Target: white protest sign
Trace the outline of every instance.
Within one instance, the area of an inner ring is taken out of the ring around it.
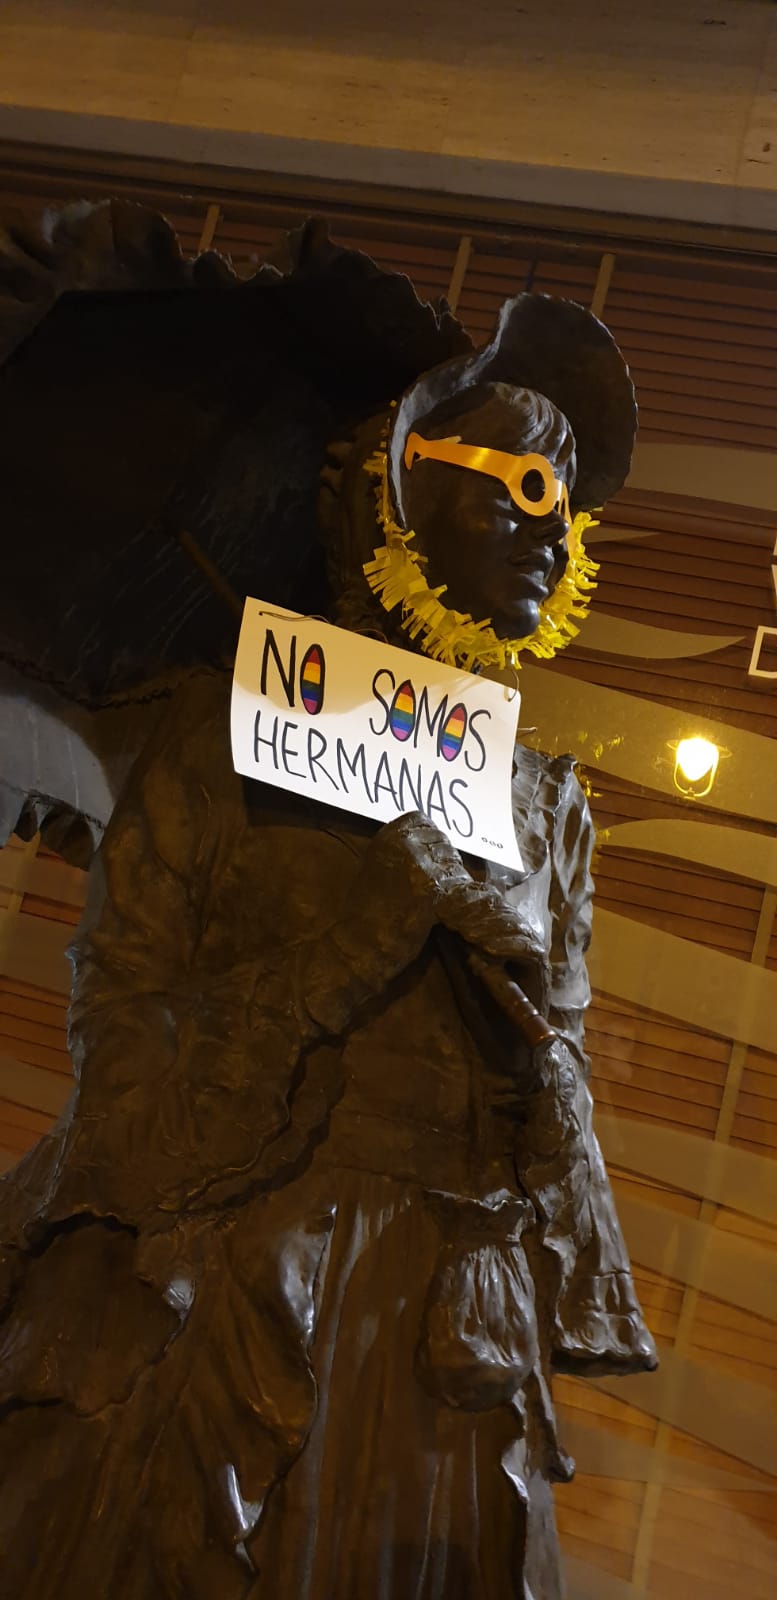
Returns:
[[[519,705],[518,693],[497,683],[325,623],[248,598],[245,605],[234,674],[231,710],[232,754],[237,773],[383,823],[415,809],[428,817],[461,849],[521,871],[522,867],[510,809],[512,760]]]

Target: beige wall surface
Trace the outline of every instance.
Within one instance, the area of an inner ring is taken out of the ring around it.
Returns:
[[[654,0],[640,7],[616,0],[493,0],[483,7],[452,0],[394,0],[384,7],[358,0],[27,0],[5,0],[0,12],[0,137],[339,178],[763,228],[777,227],[777,7],[772,0]]]

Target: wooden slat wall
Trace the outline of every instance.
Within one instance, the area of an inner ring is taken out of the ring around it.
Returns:
[[[742,642],[709,655],[661,661],[604,657],[573,648],[551,670],[773,737],[777,727],[775,685],[746,675],[755,629],[774,622],[770,570],[775,539],[775,517],[697,499],[701,485],[689,484],[688,498],[626,491],[608,507],[602,520],[611,532],[623,529],[624,541],[602,544],[598,612],[686,632],[742,635]],[[642,439],[775,450],[777,443],[777,286],[741,286],[734,268],[727,274],[647,272],[628,263],[616,265],[604,315],[630,360],[640,400]],[[660,1422],[651,1443],[658,1479],[661,1460],[690,1459],[748,1481],[747,1491],[661,1487],[660,1479],[625,1502],[612,1479],[580,1479],[558,1493],[561,1525],[570,1554],[660,1600],[702,1591],[713,1597],[771,1595],[777,1579],[774,1480],[739,1457],[735,1438],[731,1456]],[[750,960],[764,903],[764,886],[689,863],[607,846],[607,831],[623,820],[689,818],[688,802],[657,795],[598,770],[590,772],[594,815],[603,833],[596,871],[598,905],[693,942],[701,962],[706,948]],[[711,1141],[720,1135],[734,1042],[603,994],[593,996],[588,1035],[596,1103],[619,1116]],[[637,1284],[659,1347],[697,1361],[721,1389],[744,1377],[763,1388],[765,1407],[777,1384],[776,1323],[638,1265]],[[728,1142],[761,1157],[777,1155],[777,1055],[750,1047],[735,1097]],[[616,1193],[678,1208],[703,1226],[777,1246],[777,1231],[681,1191],[650,1188],[615,1170]],[[627,1405],[596,1422],[621,1439],[645,1428],[646,1415]],[[581,1385],[564,1381],[564,1414],[573,1419],[591,1404]],[[773,967],[777,946],[773,932],[766,962]],[[738,826],[740,820],[716,814],[715,821]],[[671,1225],[666,1226],[667,1258],[671,1259]]]
[[[659,283],[627,267],[616,271],[607,301],[607,322],[628,355],[640,399],[643,437],[692,442],[735,444],[772,451],[777,443],[777,290],[766,288],[742,290],[734,283],[719,280],[706,283],[665,278]]]
[[[576,677],[645,695],[661,703],[715,717],[720,712],[728,723],[771,736],[777,732],[777,702],[771,681],[747,676],[757,625],[774,623],[770,571],[776,530],[767,513],[742,511],[708,502],[629,490],[618,496],[602,515],[602,525],[611,529],[646,530],[647,537],[602,546],[596,610],[638,622],[671,626],[680,631],[740,637],[742,642],[708,655],[677,660],[592,659],[583,652],[568,653],[558,668]]]
[[[586,251],[586,259],[581,261],[578,256],[555,259],[547,248],[530,254],[523,251],[495,256],[482,247],[474,249],[459,304],[459,315],[478,344],[492,335],[500,307],[505,299],[530,287],[537,292],[557,295],[589,304],[592,298],[598,269],[598,252]]]
[[[81,914],[85,893],[85,876],[47,851],[12,839],[0,855],[0,881],[5,897],[4,918],[0,940],[0,1171],[19,1158],[51,1124],[68,1100],[73,1088],[72,1069],[66,1041],[66,996],[61,965],[53,967],[57,987],[29,981],[18,973],[18,951],[40,944],[43,934],[61,956]],[[45,961],[38,960],[27,969],[46,979]]]
[[[655,1416],[650,1379],[636,1396],[565,1378],[556,1384],[561,1418],[576,1439],[583,1471],[557,1494],[559,1524],[570,1567],[572,1600],[685,1600],[698,1593],[716,1600],[769,1600],[777,1585],[775,1481],[759,1463],[746,1417],[721,1447],[707,1438],[703,1418],[684,1427],[680,1384],[678,1421]],[[690,484],[688,498],[627,490],[607,508],[602,522],[622,538],[602,546],[597,608],[603,614],[682,631],[742,634],[742,642],[706,656],[647,662],[572,649],[547,669],[773,737],[777,708],[773,685],[746,676],[754,628],[773,621],[770,569],[775,519],[745,509],[702,500]],[[604,314],[631,363],[640,398],[643,438],[773,451],[777,444],[777,275],[720,256],[676,257],[626,245],[618,253]],[[587,1035],[597,1104],[631,1127],[671,1131],[710,1144],[721,1137],[751,1159],[777,1156],[777,1054],[748,1046],[731,1099],[733,1041],[601,991],[594,994]],[[705,1373],[722,1406],[743,1380],[770,1405],[777,1382],[777,1323],[716,1293],[714,1280],[694,1290],[690,1265],[675,1249],[681,1225],[745,1251],[775,1249],[777,1230],[765,1217],[709,1201],[678,1173],[673,1185],[611,1162],[614,1185],[625,1211],[637,1204],[656,1216],[649,1260],[635,1259],[635,1280],[660,1349]],[[708,949],[748,962],[763,923],[764,888],[738,876],[608,843],[609,831],[624,821],[689,819],[688,802],[644,789],[594,766],[587,773],[600,838],[596,867],[598,906],[688,941],[702,962]],[[0,979],[0,1143],[11,1160],[47,1127],[69,1085],[61,967],[55,963],[78,915],[84,889],[78,876],[42,853],[26,864],[22,898],[12,890],[13,873],[0,874],[0,905],[10,907],[10,934],[47,929],[50,943],[33,985],[20,975]],[[591,302],[605,239],[564,239],[557,230],[490,229],[473,225],[473,247],[458,310],[476,340],[490,335],[502,299],[526,286]],[[454,227],[378,216],[337,204],[334,235],[411,276],[422,294],[435,300],[447,290],[459,240]],[[306,207],[274,198],[240,201],[224,197],[213,241],[245,275],[273,250]],[[205,199],[128,178],[123,191],[161,205],[178,227],[186,250],[195,250],[205,221]],[[41,176],[28,188],[0,170],[0,193],[29,209],[67,194],[68,175]],[[117,189],[91,170],[69,192],[96,195]],[[767,940],[766,966],[777,970],[777,924]],[[714,821],[741,827],[741,819],[715,815]]]

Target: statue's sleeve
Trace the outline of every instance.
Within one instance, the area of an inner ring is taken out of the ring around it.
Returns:
[[[570,771],[563,785],[551,846],[551,992],[549,1020],[564,1037],[582,1073],[588,1077],[589,1063],[585,1051],[585,1016],[590,1000],[590,986],[586,963],[586,957],[591,938],[594,886],[591,870],[591,860],[595,839],[595,830],[586,798],[574,772]]]
[[[587,1373],[640,1370],[656,1366],[655,1350],[635,1295],[628,1257],[603,1159],[592,1125],[593,1101],[588,1087],[589,1063],[585,1050],[585,1017],[591,994],[585,957],[590,943],[594,887],[591,871],[594,831],[588,803],[572,769],[562,785],[551,847],[552,874],[550,904],[552,923],[550,1020],[560,1041],[547,1056],[540,1086],[526,1098],[517,1155],[518,1172],[539,1213],[542,1241],[556,1263],[553,1289],[554,1363],[559,1369]]]
[[[228,684],[204,674],[177,695],[132,772],[94,862],[87,910],[71,952],[75,968],[68,1038],[80,1092],[73,1117],[58,1135],[56,1191],[45,1207],[51,1221],[86,1212],[111,1215],[134,1226],[160,1225],[183,1209],[196,1210],[232,1194],[236,1182],[277,1180],[280,1165],[291,1170],[338,1093],[336,1051],[310,1058],[324,1040],[337,1043],[369,1000],[380,994],[421,951],[437,918],[474,913],[471,901],[482,895],[444,835],[418,815],[402,817],[377,831],[328,906],[320,906],[311,933],[302,920],[297,940],[265,940],[245,949],[228,910],[240,888],[226,885],[249,825],[241,779],[233,772],[228,752]],[[514,938],[513,917],[480,909],[492,940]],[[267,870],[283,874],[283,856],[268,848],[263,857]],[[299,852],[299,833],[291,828],[285,848]],[[245,892],[260,896],[268,886],[252,881]]]
[[[204,672],[177,692],[129,777],[92,866],[87,908],[70,953],[74,971],[68,1040],[78,1085],[78,1099],[51,1137],[13,1177],[21,1211],[33,1207],[52,1222],[80,1214],[109,1215],[132,1226],[162,1225],[183,1209],[197,1207],[217,1180],[228,1182],[247,1170],[288,1119],[287,1098],[302,1044],[302,1029],[277,952],[243,952],[233,939],[222,953],[206,949],[205,940],[224,875],[246,825],[242,785],[228,757],[228,678]]]
[[[79,1087],[78,1104],[64,1140],[56,1212],[109,1212],[130,1223],[187,1204],[217,1171],[239,1170],[280,1116],[279,1083],[290,1074],[300,1044],[292,1018],[285,1037],[264,1042],[265,1068],[247,1085],[246,1063],[254,1020],[250,1008],[257,980],[256,964],[240,958],[226,966],[202,960],[200,951],[214,895],[244,823],[241,785],[225,755],[227,693],[223,681],[203,677],[178,693],[131,774],[92,867],[87,909],[70,954],[74,971],[68,1040]]]

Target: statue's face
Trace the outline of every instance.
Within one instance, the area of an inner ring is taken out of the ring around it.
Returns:
[[[437,459],[425,459],[420,445],[421,458],[414,461],[406,475],[404,492],[408,526],[414,530],[419,553],[427,558],[426,577],[432,588],[445,584],[444,604],[480,620],[489,619],[499,637],[525,638],[538,627],[541,605],[553,593],[567,565],[568,501],[566,512],[552,505],[539,516],[522,508],[501,480],[487,472]],[[504,427],[498,427],[499,442],[493,436],[493,406],[449,421],[450,436],[458,435],[464,444],[498,449],[505,467]],[[547,464],[546,484],[554,477],[570,491],[574,484],[573,454],[561,462],[542,452]],[[524,485],[524,499],[540,501],[544,490],[538,472],[522,475],[519,466],[513,481]],[[507,449],[515,457],[539,453],[537,442],[525,442],[512,431]]]

